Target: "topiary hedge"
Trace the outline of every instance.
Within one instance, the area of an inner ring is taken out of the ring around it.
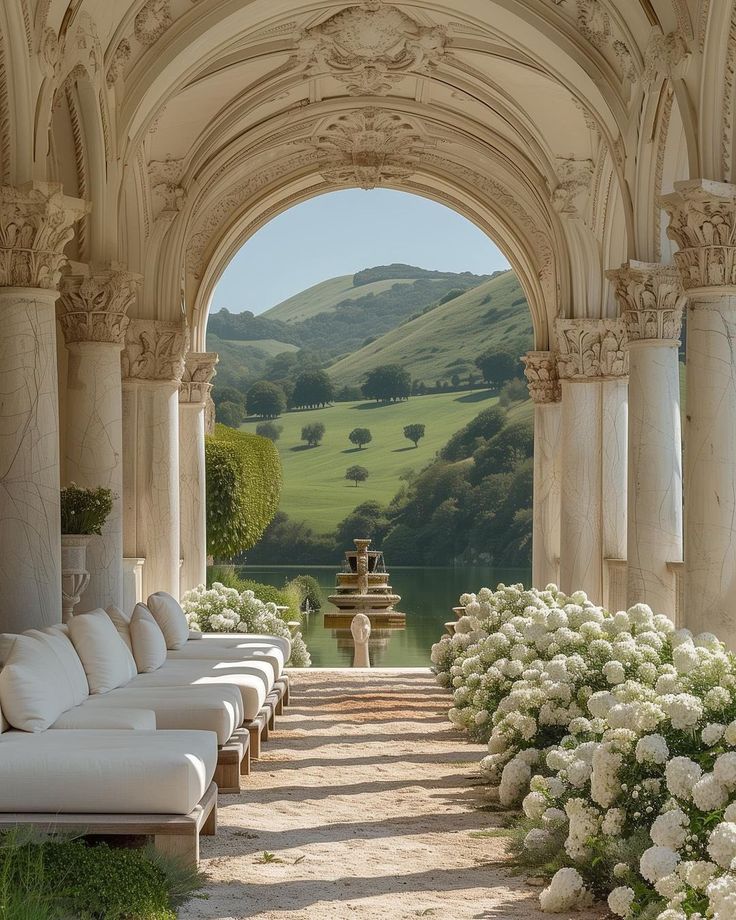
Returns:
[[[205,439],[207,498],[207,532],[208,554],[220,559],[228,559],[254,546],[260,538],[277,511],[282,483],[280,459],[274,443],[266,438],[216,424],[214,434]]]

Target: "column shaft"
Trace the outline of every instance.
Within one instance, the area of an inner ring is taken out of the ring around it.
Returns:
[[[625,559],[627,543],[627,454],[628,388],[626,378],[602,380],[601,388],[602,462],[602,491],[603,559]]]

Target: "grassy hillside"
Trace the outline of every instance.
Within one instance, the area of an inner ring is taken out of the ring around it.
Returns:
[[[285,351],[299,351],[297,346],[273,340],[243,341],[224,340],[210,333],[207,338],[207,350],[218,352],[220,357],[215,380],[215,385],[220,387],[235,386],[245,377],[256,380],[262,373],[269,357]]]
[[[412,279],[391,279],[378,281],[357,287],[353,286],[353,275],[344,275],[327,280],[311,287],[265,311],[262,315],[268,319],[291,323],[299,322],[321,313],[334,311],[340,302],[355,299],[370,294],[377,294],[389,289],[395,284],[413,284]]]
[[[473,366],[474,359],[488,347],[504,347],[520,355],[532,346],[532,328],[528,306],[515,274],[509,271],[481,284],[462,295],[388,332],[368,345],[335,363],[328,372],[338,386],[362,383],[366,373],[378,365],[389,363],[399,363],[410,371],[413,378],[432,385],[436,379],[446,379],[456,372],[462,376]]]
[[[280,508],[295,520],[307,522],[316,532],[329,532],[358,504],[371,499],[387,503],[402,485],[400,475],[409,469],[418,470],[428,463],[453,434],[483,409],[495,404],[497,399],[486,391],[474,391],[469,393],[445,393],[411,398],[408,402],[378,406],[372,402],[340,403],[326,409],[287,413],[277,420],[284,429],[277,444],[282,460],[284,482]],[[306,449],[300,439],[301,427],[317,420],[326,426],[326,433],[321,447]],[[369,427],[373,441],[363,451],[353,447],[348,440],[348,433],[355,427]],[[345,469],[356,463],[369,469],[370,479],[356,487],[344,479]],[[411,423],[426,424],[426,435],[416,449],[403,436],[403,427]],[[513,419],[531,415],[531,404],[525,401],[509,413]],[[252,419],[241,427],[254,432],[257,421]]]

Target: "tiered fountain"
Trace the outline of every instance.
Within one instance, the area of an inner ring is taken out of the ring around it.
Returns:
[[[323,625],[336,629],[349,629],[353,617],[359,612],[369,617],[373,628],[395,629],[405,627],[405,614],[392,609],[402,598],[393,593],[385,567],[382,552],[368,550],[371,541],[367,539],[355,539],[356,550],[345,552],[346,562],[344,568],[337,576],[336,593],[328,597],[329,602],[339,609],[337,613],[325,613]]]

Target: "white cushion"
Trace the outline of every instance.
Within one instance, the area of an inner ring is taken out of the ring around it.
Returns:
[[[105,611],[115,626],[119,634],[132,653],[132,644],[130,634],[130,627],[131,615],[127,614],[115,605],[110,605]]]
[[[249,645],[245,647],[235,648],[222,647],[210,642],[189,641],[182,649],[168,651],[168,661],[193,660],[213,660],[249,663],[253,660],[260,660],[268,662],[273,669],[275,678],[281,677],[284,667],[284,657],[281,648],[267,643]]]
[[[133,656],[105,611],[99,609],[75,616],[70,621],[70,636],[80,658],[87,676],[90,694],[103,693],[128,683],[138,673]]]
[[[13,727],[26,732],[42,732],[55,722],[63,712],[76,706],[86,698],[89,692],[81,665],[68,639],[60,634],[55,636],[32,630],[22,635],[6,634],[0,637],[1,655],[5,663],[0,675],[0,702],[4,716]]]
[[[202,642],[215,646],[226,648],[247,648],[255,644],[270,644],[281,648],[286,662],[291,657],[291,641],[284,637],[259,634],[217,633],[204,632],[200,634]]]
[[[167,653],[166,642],[162,631],[146,606],[139,603],[134,609],[130,622],[130,638],[138,673],[146,673],[157,670],[166,661]]]
[[[82,705],[63,713],[57,721],[52,725],[50,729],[104,729],[127,730],[143,730],[152,731],[157,729],[155,713],[150,709],[114,707],[105,708],[101,707],[91,708],[86,701]],[[90,699],[105,699],[106,696],[98,696]]]
[[[11,731],[0,734],[0,813],[31,812],[53,815],[67,813],[116,814],[188,814],[200,800],[211,783],[217,761],[217,741],[214,733],[199,731],[172,731],[136,732],[133,740],[130,731],[96,730],[51,731],[34,734]]]
[[[153,616],[163,632],[168,649],[179,649],[186,643],[189,637],[189,629],[185,614],[175,598],[165,592],[156,592],[148,597],[147,605]]]

